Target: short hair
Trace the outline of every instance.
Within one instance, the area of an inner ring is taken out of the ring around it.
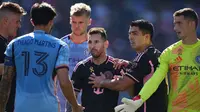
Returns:
[[[70,9],[70,16],[81,16],[85,15],[86,17],[90,17],[91,13],[91,7],[90,6],[83,3],[77,3],[73,5],[72,5]]]
[[[91,28],[88,32],[88,35],[99,34],[101,35],[101,37],[105,42],[107,40],[107,36],[106,31],[104,28],[100,27],[95,27]]]
[[[195,21],[195,25],[197,29],[198,23],[198,14],[191,8],[184,8],[182,9],[181,9],[177,11],[172,15],[175,16],[184,16],[184,18],[192,21]]]
[[[36,3],[32,6],[30,14],[33,22],[35,26],[36,25],[47,25],[51,19],[52,21],[56,15],[56,12],[54,8],[49,4],[45,2],[40,3],[42,4]]]
[[[5,11],[11,12],[16,14],[25,15],[26,15],[26,12],[19,4],[11,2],[3,2],[0,6],[0,13],[3,12],[7,12]]]
[[[150,37],[151,41],[152,41],[154,33],[154,28],[153,24],[146,20],[140,19],[142,20],[138,20],[132,21],[132,22],[130,26],[133,27],[133,26],[137,27],[141,30],[143,34],[150,34]]]

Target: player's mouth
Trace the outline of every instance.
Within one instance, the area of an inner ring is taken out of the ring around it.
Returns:
[[[92,49],[91,52],[94,53],[98,51],[96,49]]]
[[[130,42],[130,43],[132,46],[135,45],[135,42]]]
[[[181,32],[176,32],[178,36],[179,34],[180,36]]]

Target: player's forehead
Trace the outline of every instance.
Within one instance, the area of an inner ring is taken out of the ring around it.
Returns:
[[[72,21],[84,21],[88,19],[89,18],[84,15],[80,16],[76,16],[72,15],[71,18]]]
[[[130,26],[129,29],[129,33],[137,32],[141,32],[140,31],[139,27],[135,26]]]
[[[91,34],[93,35],[89,35],[88,38],[89,41],[101,41],[102,39],[101,35],[99,34]]]
[[[186,20],[185,19],[183,15],[179,16],[174,16],[174,22],[178,22]]]

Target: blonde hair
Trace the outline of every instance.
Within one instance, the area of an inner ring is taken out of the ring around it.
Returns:
[[[26,13],[26,12],[19,4],[11,2],[3,2],[0,6],[0,12],[6,12],[7,11],[22,15],[25,15]]]
[[[90,6],[83,3],[77,3],[73,5],[72,4],[70,12],[70,16],[80,16],[85,15],[86,17],[90,17],[91,13],[91,7]]]

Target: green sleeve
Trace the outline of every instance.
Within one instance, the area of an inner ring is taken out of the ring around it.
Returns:
[[[153,75],[145,84],[139,94],[144,102],[156,91],[160,84],[162,82],[166,75],[168,71],[169,66],[168,64],[169,60],[168,62],[169,58],[169,52],[170,54],[169,50],[166,49],[161,55],[159,58],[159,62],[160,64],[157,68]]]

